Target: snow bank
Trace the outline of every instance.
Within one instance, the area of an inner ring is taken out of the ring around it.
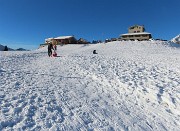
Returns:
[[[144,130],[148,131],[157,130],[172,130],[176,131],[180,130],[180,56],[180,48],[172,47],[168,42],[153,41],[151,42],[114,42],[91,45],[74,45],[58,46],[58,57],[48,57],[47,52],[47,46],[36,51],[22,52],[8,52],[1,54],[0,61],[0,113],[0,130],[113,130],[137,131]],[[96,50],[98,54],[92,54],[92,50]]]

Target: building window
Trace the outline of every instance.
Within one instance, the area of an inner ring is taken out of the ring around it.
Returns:
[[[136,35],[136,37],[140,37],[140,35]]]

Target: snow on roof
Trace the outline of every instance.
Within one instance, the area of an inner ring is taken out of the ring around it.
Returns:
[[[53,39],[66,39],[74,37],[72,36],[58,36],[60,37],[53,38],[53,37],[45,39],[45,41],[51,41]]]
[[[128,35],[139,35],[146,34],[150,34],[152,33],[145,32],[142,32],[138,33],[131,33],[121,34],[121,36]]]
[[[54,39],[52,37],[50,38],[45,39],[46,41]]]
[[[61,36],[54,38],[55,39],[66,39],[74,37],[72,36]]]

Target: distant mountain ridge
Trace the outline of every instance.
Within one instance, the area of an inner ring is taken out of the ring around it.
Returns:
[[[0,44],[0,51],[3,51],[5,47],[4,46]]]
[[[170,40],[175,43],[180,44],[180,34],[178,35],[172,39]]]
[[[16,51],[30,51],[28,50],[23,48],[20,48],[16,49]]]
[[[9,48],[8,46],[8,51],[29,51],[29,50],[21,48],[15,49]],[[0,44],[0,51],[4,51],[5,47],[5,46]]]
[[[5,46],[0,44],[0,51],[4,51],[5,47]],[[10,51],[11,51],[15,50],[8,47],[9,52]]]

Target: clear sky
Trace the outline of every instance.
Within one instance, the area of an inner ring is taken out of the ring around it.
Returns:
[[[74,35],[77,39],[82,38],[89,40],[87,41],[98,40],[103,40],[107,38],[114,38],[119,37],[120,34],[127,33],[128,27],[136,24],[145,26],[147,32],[152,33],[153,38],[160,38],[169,40],[179,34],[180,34],[180,0],[0,0],[0,44],[5,45],[12,48],[18,48],[20,47],[28,49],[33,49],[38,48],[39,44],[44,43],[44,38],[63,36],[70,35]]]

